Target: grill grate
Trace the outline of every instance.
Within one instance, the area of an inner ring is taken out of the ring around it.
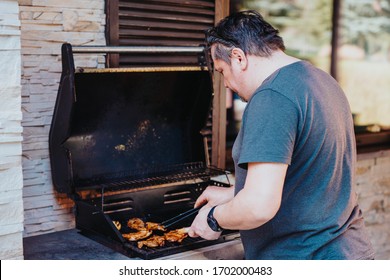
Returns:
[[[206,167],[203,162],[196,162],[192,163],[189,163],[159,167],[155,167],[141,170],[133,170],[129,172],[121,172],[113,174],[107,174],[91,179],[76,182],[80,185],[87,186],[90,188],[94,186],[98,188],[109,189],[119,189],[124,188],[128,189],[167,184],[178,182],[192,181],[197,182],[210,180],[211,177],[226,175],[226,171],[212,167]]]

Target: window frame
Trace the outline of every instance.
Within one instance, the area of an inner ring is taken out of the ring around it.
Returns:
[[[360,132],[358,133],[355,128],[355,134],[357,150],[358,153],[365,153],[381,151],[390,149],[390,130],[386,130],[378,132]],[[341,13],[341,0],[333,0],[332,23],[331,53],[330,74],[338,81],[338,52],[339,40],[340,36],[339,32]]]

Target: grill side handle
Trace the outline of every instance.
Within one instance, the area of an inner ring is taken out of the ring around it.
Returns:
[[[62,72],[52,119],[49,135],[49,141],[50,161],[52,173],[52,181],[57,191],[70,194],[73,193],[72,185],[71,166],[71,153],[62,145],[70,135],[70,121],[72,114],[73,105],[76,101],[75,92],[75,69],[72,50],[72,46],[69,44],[62,44]]]

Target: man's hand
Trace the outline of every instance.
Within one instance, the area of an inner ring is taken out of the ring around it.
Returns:
[[[207,216],[212,207],[218,205],[225,203],[233,199],[234,195],[234,187],[225,188],[225,187],[212,186],[208,186],[202,194],[200,195],[195,203],[194,207],[198,207],[204,205],[200,210],[198,214],[195,218],[188,232],[189,236],[194,237],[201,237],[208,240],[213,240],[218,239],[221,234],[222,233],[213,231],[209,226],[207,222]]]
[[[209,207],[210,207],[222,204],[227,202],[234,198],[234,187],[229,187],[229,188],[213,186],[208,186],[202,194],[200,195],[195,203],[194,207],[197,207],[207,203]]]
[[[209,240],[213,240],[218,239],[221,234],[221,232],[216,232],[212,230],[209,226],[207,222],[207,216],[212,207],[209,206],[209,205],[205,205],[207,206],[202,207],[199,212],[198,214],[195,218],[190,228],[188,233],[190,237],[197,237],[199,236],[205,239]]]

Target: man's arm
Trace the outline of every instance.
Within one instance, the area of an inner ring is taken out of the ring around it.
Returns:
[[[231,200],[228,202],[217,206],[214,211],[214,216],[222,228],[229,229],[236,229],[243,230],[256,228],[267,222],[275,216],[280,206],[284,182],[288,166],[287,164],[273,163],[249,163],[247,176],[244,188]],[[192,224],[189,232],[190,236],[200,236],[206,239],[218,239],[219,233],[212,231],[207,223],[207,215],[210,210],[212,205],[209,204],[202,208]]]
[[[277,163],[249,163],[247,176],[244,187],[230,202],[217,206],[214,212],[214,216],[222,228],[243,230],[256,228],[267,222],[275,216],[280,206],[284,182],[288,165]]]

